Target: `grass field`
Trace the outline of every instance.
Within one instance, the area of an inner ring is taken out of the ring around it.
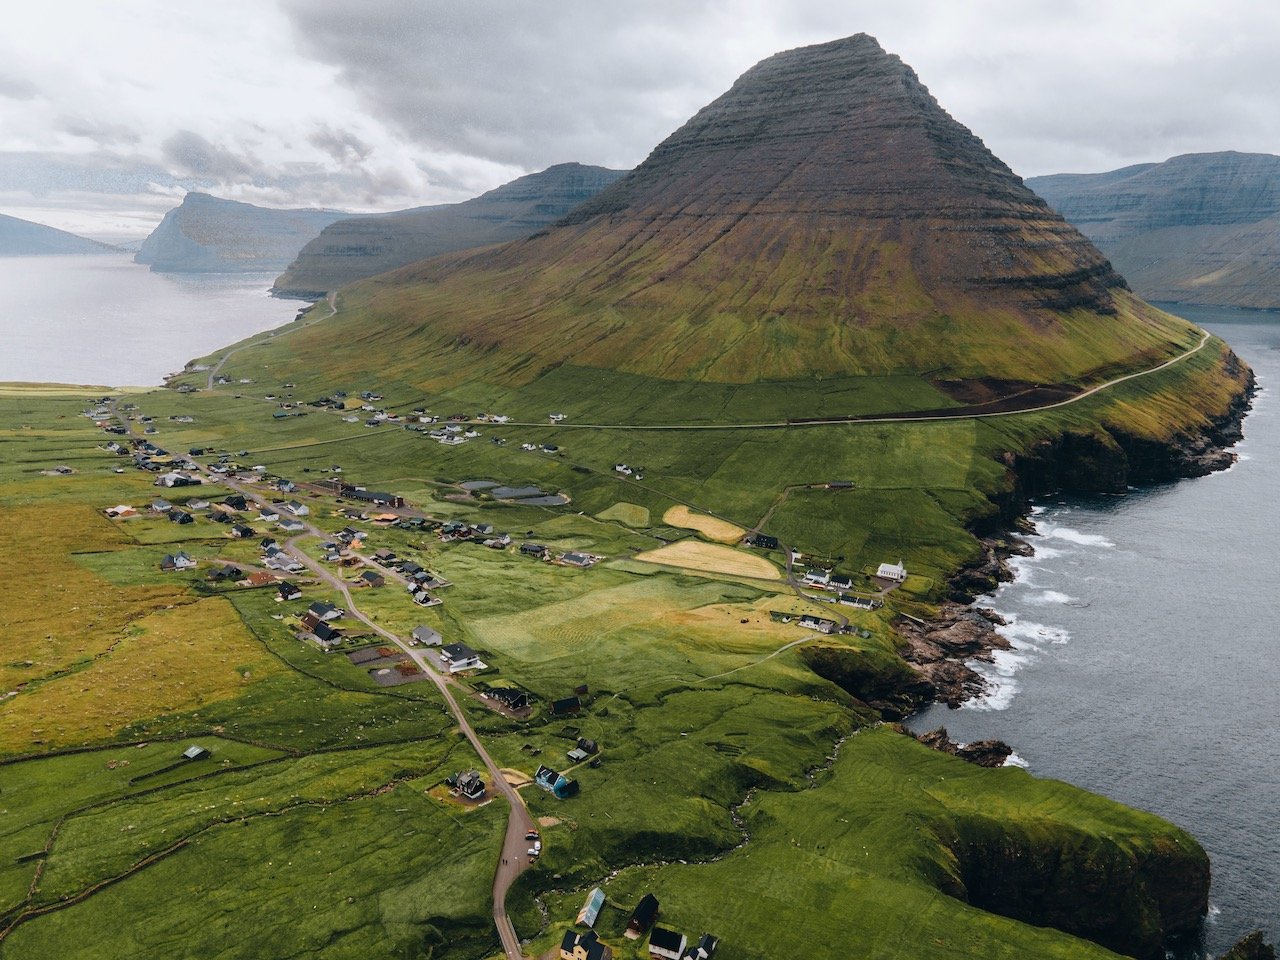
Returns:
[[[891,677],[904,670],[890,622],[899,611],[927,617],[944,594],[947,577],[979,552],[969,525],[992,514],[1013,483],[1001,453],[1026,449],[1065,430],[1087,433],[1121,425],[1151,439],[1194,428],[1232,396],[1217,346],[1183,366],[1051,414],[993,420],[736,431],[586,430],[572,422],[766,419],[950,403],[918,377],[848,378],[815,384],[687,385],[562,365],[521,383],[428,383],[392,362],[300,371],[284,337],[235,355],[227,371],[259,382],[232,390],[131,394],[166,448],[217,447],[296,480],[315,479],[337,463],[351,482],[397,491],[438,518],[490,522],[513,537],[608,558],[581,571],[519,554],[338,517],[332,499],[312,499],[312,520],[331,532],[349,523],[368,531],[368,551],[385,545],[452,580],[441,605],[423,611],[395,584],[356,595],[365,613],[400,634],[423,622],[479,650],[490,667],[478,680],[518,684],[539,698],[528,721],[509,721],[468,695],[459,698],[497,762],[527,778],[541,762],[564,771],[579,735],[599,741],[602,765],[573,767],[583,793],[566,802],[530,786],[522,794],[544,828],[545,853],[509,898],[519,932],[548,950],[592,886],[604,882],[610,903],[601,924],[622,960],[643,950],[615,936],[638,896],[651,888],[662,898],[665,925],[722,936],[724,957],[790,956],[802,930],[806,955],[909,958],[1114,956],[1068,933],[998,915],[982,894],[983,850],[1017,854],[997,863],[1027,888],[1043,882],[1088,915],[1127,909],[1134,929],[1150,927],[1142,862],[1177,875],[1197,849],[1181,830],[1101,799],[1012,770],[984,771],[933,753],[877,725],[875,712],[807,667],[807,633],[769,619],[770,610],[823,612],[785,587],[769,559],[713,541],[734,542],[774,509],[765,530],[800,550],[836,557],[846,573],[903,558],[914,579],[878,612],[843,611],[863,633],[821,639]],[[445,775],[476,764],[430,683],[380,689],[363,669],[296,638],[292,614],[337,592],[302,576],[303,601],[280,605],[271,591],[209,586],[202,573],[214,560],[255,561],[257,551],[203,518],[185,529],[151,517],[112,524],[97,511],[113,503],[147,504],[158,492],[145,473],[117,474],[77,390],[0,390],[0,556],[10,587],[0,604],[4,622],[0,712],[0,799],[0,930],[0,957],[395,957],[482,960],[497,951],[487,901],[504,820],[500,803],[468,812],[431,796]],[[379,389],[392,409],[497,410],[541,425],[484,427],[477,441],[449,449],[398,427],[367,428],[318,411],[278,421],[262,397],[297,376],[296,400],[333,389]],[[457,497],[456,482],[476,477],[570,493],[569,508],[536,508]],[[202,562],[194,574],[161,574],[158,558],[180,546]],[[581,714],[552,718],[545,704],[586,685]],[[213,759],[166,769],[189,742],[211,745]],[[560,445],[559,456],[519,450],[523,441]],[[619,461],[643,466],[641,482],[613,472]],[[551,426],[545,413],[563,407],[571,423]],[[59,462],[77,470],[66,478],[41,473]],[[830,479],[853,480],[854,490],[825,490]],[[1026,863],[1058,867],[1027,879]]]
[[[693,541],[682,541],[670,545],[636,554],[635,560],[662,565],[679,567],[707,572],[769,580],[781,579],[777,568],[766,559],[727,547]]]
[[[724,543],[736,543],[746,534],[746,530],[732,523],[692,511],[686,506],[682,504],[671,507],[663,516],[663,522],[674,527],[693,529],[708,539]]]

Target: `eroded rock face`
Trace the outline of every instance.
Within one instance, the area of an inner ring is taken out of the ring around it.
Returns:
[[[518,179],[468,201],[412,209],[377,216],[351,217],[334,222],[303,247],[297,258],[276,281],[273,290],[277,295],[317,298],[348,283],[448,252],[519,239],[545,228],[622,176],[624,171],[566,162]]]
[[[1009,649],[1010,642],[994,630],[999,617],[950,600],[941,606],[936,617],[925,623],[901,617],[892,624],[904,643],[901,655],[933,688],[933,698],[955,708],[969,699],[983,695],[986,691],[986,682],[965,663],[972,660],[990,661],[994,650]]]
[[[955,756],[979,766],[994,768],[1003,766],[1013,752],[1012,747],[1002,741],[994,739],[982,740],[964,744],[960,744],[950,738],[945,727],[939,727],[934,730],[915,735],[917,740],[930,748]]]
[[[800,218],[819,229],[836,221],[867,231],[866,242],[902,244],[907,266],[933,284],[985,290],[998,300],[1030,306],[1108,310],[1113,305],[1108,291],[1125,283],[1084,237],[1059,217],[968,130],[948,115],[906,64],[865,34],[778,54],[758,64],[656,148],[638,169],[566,218],[570,224],[601,218],[636,220],[635,233],[670,226],[692,231],[711,218],[717,231],[784,218]],[[770,230],[762,245],[777,242],[776,230]],[[875,284],[866,274],[848,279]]]

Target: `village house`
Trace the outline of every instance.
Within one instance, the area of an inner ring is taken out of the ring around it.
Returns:
[[[163,571],[174,571],[190,569],[196,567],[196,561],[184,552],[179,552],[175,554],[168,554],[163,557],[160,563],[160,569]]]
[[[814,586],[825,587],[829,585],[831,576],[830,571],[819,569],[810,569],[804,575],[803,582],[809,585]]]
[[[340,645],[343,639],[343,634],[338,630],[325,623],[321,622],[311,631],[320,645],[327,651],[332,649]]]
[[[108,518],[123,518],[132,517],[137,515],[136,509],[129,505],[121,504],[116,506],[108,508],[103,511]]]
[[[167,515],[169,521],[179,524],[190,524],[194,522],[193,516],[189,513],[175,508],[169,511]]]
[[[245,539],[252,538],[255,534],[254,530],[246,525],[242,524],[234,524],[228,532],[231,537],[238,539]]]
[[[248,576],[245,582],[249,587],[259,587],[268,585],[276,582],[276,577],[271,573],[264,571],[253,571]]]
[[[486,693],[490,698],[497,701],[510,710],[515,711],[527,710],[530,705],[530,698],[528,692],[512,687],[498,687],[489,689]]]
[[[666,960],[680,960],[687,944],[687,939],[683,934],[658,926],[654,926],[650,934],[649,947],[650,956]]]
[[[709,933],[704,933],[697,944],[689,947],[683,955],[682,960],[711,960],[717,950],[719,943],[718,939]]]
[[[561,564],[581,568],[585,568],[589,567],[596,562],[596,558],[591,555],[574,552],[568,552],[560,555],[556,561]]]
[[[283,505],[283,509],[295,516],[300,517],[308,515],[310,511],[308,506],[296,500],[291,500]]]
[[[550,711],[553,716],[566,716],[579,713],[581,710],[581,702],[578,696],[571,696],[552,701],[550,705]]]
[[[599,940],[598,936],[593,929],[582,933],[570,929],[565,933],[561,943],[559,955],[562,960],[612,960],[612,951],[610,947]]]
[[[211,582],[238,581],[243,575],[243,571],[239,567],[228,564],[209,572],[208,578]]]
[[[454,643],[442,647],[439,655],[441,661],[450,673],[455,673],[471,669],[485,670],[488,666],[481,660],[478,653],[464,643]]]
[[[453,785],[459,795],[469,800],[475,801],[483,798],[486,792],[486,785],[480,774],[474,770],[467,770],[456,775]]]
[[[366,570],[361,573],[357,581],[357,585],[373,588],[379,588],[385,585],[385,579],[382,574],[372,570]]]
[[[880,564],[877,570],[876,576],[881,579],[889,580],[898,583],[902,583],[906,578],[906,572],[902,559],[897,564],[893,564],[886,562]]]
[[[839,624],[835,621],[810,615],[803,615],[798,622],[798,625],[805,629],[815,630],[824,634],[831,634],[839,631]]]
[[[411,638],[414,643],[426,646],[436,646],[441,645],[442,641],[441,635],[433,629],[425,625],[421,625],[414,628],[411,634]]]
[[[165,513],[174,508],[172,504],[162,498],[157,498],[150,506],[151,511],[157,513]]]
[[[648,932],[656,920],[659,910],[659,902],[653,894],[648,893],[640,900],[631,917],[624,935],[629,939],[638,939]]]
[[[768,550],[775,550],[779,548],[779,542],[777,538],[759,533],[750,534],[746,539],[747,545]]]
[[[342,609],[323,601],[315,601],[308,608],[308,613],[312,614],[322,621],[326,622],[338,619],[345,613]]]
[[[577,795],[580,790],[579,784],[576,780],[568,778],[556,771],[541,764],[535,773],[534,781],[537,786],[551,793],[559,799],[563,800]]]
[[[288,581],[281,581],[278,586],[279,599],[283,601],[293,601],[301,598],[302,592],[299,587]]]
[[[277,521],[280,517],[279,510],[273,505],[268,506],[263,506],[260,510],[259,515],[262,520],[270,522]]]
[[[520,553],[524,555],[534,556],[544,560],[548,554],[548,549],[545,545],[528,542],[520,545]]]
[[[409,589],[413,601],[419,605],[426,607],[438,605],[442,603],[441,599],[432,595],[420,584],[410,584]]]

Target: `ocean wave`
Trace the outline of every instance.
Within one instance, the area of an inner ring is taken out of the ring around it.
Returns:
[[[1011,752],[1002,765],[1006,767],[1015,767],[1023,769],[1029,769],[1029,763],[1015,752]]]
[[[1042,524],[1038,526],[1040,534],[1047,538],[1060,540],[1082,546],[1109,548],[1114,548],[1116,544],[1102,535],[1085,533],[1069,527]]]
[[[996,627],[996,632],[1011,642],[1014,651],[1039,650],[1045,644],[1062,644],[1068,642],[1071,634],[1066,629],[1031,621],[1022,621],[1013,615],[1005,614],[1008,623]],[[1001,653],[1009,651],[998,651],[997,656]]]
[[[1078,603],[1077,599],[1057,590],[1046,589],[1039,592],[1023,598],[1024,602],[1038,605],[1057,604],[1065,605]]]

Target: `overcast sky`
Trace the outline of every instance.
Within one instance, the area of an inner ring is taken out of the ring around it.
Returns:
[[[942,104],[1023,177],[1062,171],[1097,171],[1189,152],[1230,149],[1280,153],[1280,5],[1252,0],[894,0],[547,0],[216,0],[45,0],[7,12],[0,38],[0,211],[107,238],[146,233],[188,188],[275,206],[328,206],[356,210],[389,209],[463,199],[525,173],[569,159],[627,169],[752,64],[778,50],[866,31],[912,66]]]

